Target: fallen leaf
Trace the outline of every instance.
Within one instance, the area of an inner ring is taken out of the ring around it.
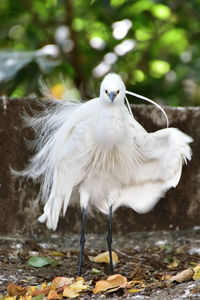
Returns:
[[[84,291],[88,289],[88,285],[86,285],[84,280],[83,278],[79,280],[70,285],[69,287],[75,291],[75,292],[79,292]]]
[[[92,274],[97,274],[101,273],[101,271],[95,268],[92,268],[90,272]]]
[[[56,291],[51,290],[48,295],[48,300],[52,300],[61,299],[62,295],[58,295],[56,292]]]
[[[132,286],[131,282],[127,282],[125,286],[125,288],[130,289],[132,288]]]
[[[25,295],[29,288],[29,286],[25,287],[18,286],[13,283],[12,283],[8,285],[7,290],[9,296],[16,296]]]
[[[71,298],[75,298],[75,297],[79,296],[79,293],[75,291],[69,287],[68,286],[64,288],[63,295],[65,297]]]
[[[6,297],[6,300],[8,299],[9,300],[16,300],[16,296],[12,297]]]
[[[166,257],[163,259],[164,263],[169,264],[173,262],[173,258],[171,257]]]
[[[180,272],[173,276],[168,280],[171,282],[176,282],[181,283],[185,281],[191,280],[193,278],[194,272],[192,268],[189,268],[185,270],[181,272]]]
[[[198,263],[194,262],[190,261],[192,262],[189,262],[189,266],[190,265],[194,267],[198,265]]]
[[[26,294],[25,297],[23,297],[22,296],[19,298],[19,300],[31,300],[34,299],[35,300],[34,298],[32,298],[32,296],[29,296]],[[38,299],[38,300],[42,300],[42,299]],[[36,297],[35,298],[36,298]],[[36,300],[37,300],[37,299]]]
[[[45,298],[43,294],[33,297],[31,297],[31,300],[43,300]],[[28,300],[27,298],[26,300]]]
[[[84,284],[85,282],[85,281],[83,277],[81,276],[80,276],[76,278],[76,281],[83,281]]]
[[[65,255],[63,253],[55,251],[48,253],[53,256],[64,257]]]
[[[93,262],[101,263],[105,263],[109,264],[110,262],[109,252],[107,251],[102,253],[101,253],[94,257],[93,256],[89,256],[89,260]],[[116,252],[112,251],[112,257],[114,266],[115,265],[119,262],[119,260],[118,256]]]
[[[172,262],[167,266],[169,269],[173,269],[178,267],[180,265],[180,261],[175,257],[174,257]]]
[[[71,285],[74,281],[74,277],[68,278],[70,277],[57,277],[52,281],[53,282],[51,283],[56,285],[56,288],[58,288],[62,287],[66,285]]]
[[[165,245],[160,247],[162,248],[160,249],[164,249],[170,251],[174,248],[170,245]]]
[[[31,296],[32,292],[36,289],[36,286],[31,286],[29,290],[28,291],[28,292]]]
[[[120,288],[125,288],[127,283],[127,278],[119,274],[115,274],[117,275],[112,275],[107,278],[107,280],[103,280],[97,281],[94,290],[93,288],[93,293],[98,293],[107,291],[108,292],[116,290]]]
[[[131,283],[131,285],[140,285],[144,283],[144,281],[142,280],[133,280],[129,283]]]
[[[170,280],[172,276],[173,275],[165,274],[163,276],[162,274],[161,281],[163,281]]]
[[[143,289],[131,289],[127,291],[131,293],[135,293],[145,290]]]
[[[47,286],[47,282],[44,282],[41,286],[40,290],[41,289],[42,290],[46,288]]]
[[[49,287],[46,288],[41,290],[34,290],[31,294],[32,297],[37,296],[43,294],[45,296],[46,296],[50,293],[48,292],[52,289]]]
[[[194,273],[193,278],[193,280],[199,280],[200,278],[200,264],[198,265],[197,266],[193,268]]]
[[[188,248],[188,245],[184,245],[186,244],[182,245],[181,245],[176,248],[175,251],[176,254],[185,254],[183,253],[187,252]]]
[[[97,281],[94,290],[93,288],[93,292],[94,294],[106,291],[109,289],[111,289],[113,287],[112,284],[111,285],[108,281],[104,280],[99,280],[101,281]]]
[[[53,266],[52,267],[57,265],[58,263],[55,261],[47,257],[45,257],[33,256],[29,258],[28,262],[28,266],[39,268],[49,265]]]

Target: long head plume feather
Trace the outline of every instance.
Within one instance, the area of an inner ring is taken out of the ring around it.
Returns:
[[[166,120],[166,126],[168,129],[169,125],[169,121],[166,113],[162,107],[158,104],[152,100],[148,98],[138,94],[131,92],[126,90],[126,94],[139,98],[150,103],[154,105],[161,110]],[[128,108],[129,111],[132,116],[133,116],[132,111],[130,107],[130,105],[126,96],[125,97]]]

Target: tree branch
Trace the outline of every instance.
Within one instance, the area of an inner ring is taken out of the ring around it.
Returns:
[[[73,16],[73,12],[72,1],[70,0],[65,0],[65,4],[67,15],[66,24],[68,27],[70,31],[70,37],[74,44],[74,47],[71,52],[72,61],[72,65],[75,71],[75,77],[74,79],[77,86],[78,88],[84,81],[84,77],[82,73],[81,64],[81,56],[79,52],[76,33],[73,28],[72,26]]]

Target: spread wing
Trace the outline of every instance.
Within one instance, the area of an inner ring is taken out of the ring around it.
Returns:
[[[137,166],[137,173],[136,182],[129,187],[125,188],[121,191],[121,200],[123,204],[132,208],[139,213],[145,213],[152,209],[158,201],[165,193],[168,189],[177,185],[180,179],[183,163],[191,159],[191,150],[189,145],[192,141],[192,138],[175,128],[169,128],[160,130],[153,133],[147,133],[142,130],[133,132],[133,139],[138,151],[143,158],[143,163]]]
[[[40,191],[37,199],[45,203],[43,215],[39,219],[40,222],[47,222],[47,227],[54,230],[56,229],[60,213],[62,209],[65,214],[72,191],[75,186],[79,184],[84,177],[84,173],[87,167],[88,161],[88,146],[90,143],[90,131],[91,125],[89,121],[95,107],[96,103],[95,99],[83,104],[70,104],[70,102],[65,102],[64,104],[58,105],[52,109],[46,110],[45,115],[39,115],[27,121],[37,132],[36,136],[37,138],[34,143],[38,152],[30,161],[29,165],[24,171],[20,172],[20,175],[32,178],[34,180],[38,179],[41,183],[40,187]]]

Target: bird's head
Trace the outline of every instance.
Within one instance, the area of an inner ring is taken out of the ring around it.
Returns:
[[[114,73],[109,73],[111,74],[106,75],[103,80],[101,84],[100,91],[100,98],[106,103],[120,103],[124,103],[125,92],[126,90],[125,86],[120,76]]]

